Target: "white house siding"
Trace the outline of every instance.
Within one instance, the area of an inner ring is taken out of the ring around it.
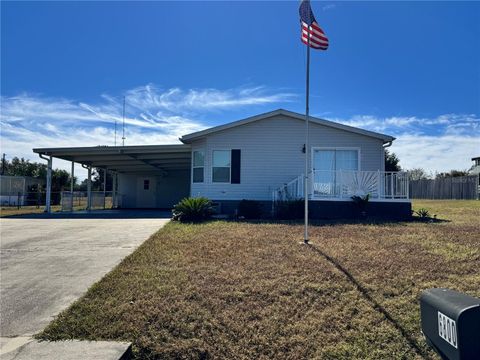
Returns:
[[[239,200],[243,199],[264,200],[271,200],[272,191],[295,178],[304,172],[304,155],[302,148],[305,142],[305,122],[282,115],[278,116],[254,122],[211,134],[205,138],[192,143],[192,150],[205,150],[205,174],[204,183],[192,183],[191,188],[191,196],[205,196],[214,200]],[[382,140],[321,125],[310,123],[310,135],[309,139],[311,147],[355,147],[360,148],[360,170],[384,171]],[[241,184],[228,184],[212,183],[212,150],[228,150],[231,149],[241,149]]]

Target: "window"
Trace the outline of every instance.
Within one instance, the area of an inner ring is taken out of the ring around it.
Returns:
[[[317,196],[322,196],[326,197],[337,196],[341,191],[341,185],[338,181],[338,175],[337,171],[344,170],[357,171],[359,168],[359,151],[352,149],[313,149],[314,187],[314,194]]]
[[[358,150],[350,150],[324,149],[314,150],[314,165],[313,163],[314,170],[326,171],[351,170],[355,171],[359,169],[358,162]]]
[[[192,179],[193,183],[200,183],[204,182],[204,152],[202,151],[195,151],[193,152],[193,156]]]
[[[212,179],[212,182],[229,183],[230,181],[231,154],[230,150],[214,150],[213,153]]]
[[[336,165],[336,170],[358,170],[358,151],[356,150],[336,150],[336,159],[335,167]]]
[[[143,189],[145,190],[149,190],[149,185],[150,181],[147,179],[145,179],[143,185]]]

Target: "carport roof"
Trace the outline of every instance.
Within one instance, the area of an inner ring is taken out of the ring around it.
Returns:
[[[191,149],[190,145],[181,144],[179,145],[155,145],[133,146],[110,146],[55,148],[34,148],[33,152],[98,168],[104,168],[122,173],[153,172],[161,172],[165,171],[190,169],[191,157]]]

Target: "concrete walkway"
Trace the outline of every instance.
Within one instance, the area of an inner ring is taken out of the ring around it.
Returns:
[[[33,359],[38,360],[67,360],[90,359],[115,360],[126,360],[131,358],[131,343],[119,342],[95,341],[96,342],[75,340],[51,342],[41,342],[30,340],[29,342],[11,351],[5,352],[1,357],[2,360],[29,360]]]
[[[61,311],[82,295],[95,282],[99,280],[125,257],[168,221],[168,213],[145,211],[118,211],[87,214],[80,216],[55,215],[48,217],[31,215],[22,217],[0,218],[0,276],[0,333],[1,337],[0,352],[2,359],[6,349],[12,351],[28,342],[30,336],[40,331]]]

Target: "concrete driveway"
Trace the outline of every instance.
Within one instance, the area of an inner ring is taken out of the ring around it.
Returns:
[[[9,345],[40,331],[61,311],[82,295],[95,282],[99,280],[125,257],[168,221],[168,213],[141,211],[117,211],[73,216],[60,215],[49,217],[32,215],[23,217],[1,219],[0,277],[0,331],[2,348]]]

